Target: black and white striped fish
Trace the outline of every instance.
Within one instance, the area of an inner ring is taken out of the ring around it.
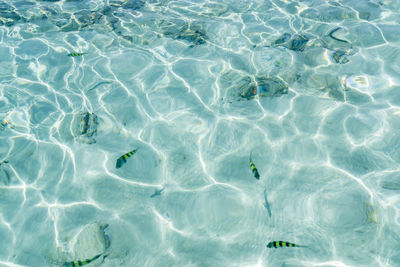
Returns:
[[[271,241],[273,242],[269,242],[267,245],[268,248],[272,248],[289,247],[308,247],[306,246],[300,245],[296,245],[296,244],[284,241]]]
[[[84,55],[88,53],[80,53],[72,52],[74,53],[69,53],[68,56],[73,57],[83,56]]]
[[[257,180],[261,179],[260,178],[259,172],[258,171],[253,161],[252,160],[252,153],[250,153],[249,163],[250,165],[251,170]]]
[[[69,262],[65,262],[63,265],[63,267],[76,267],[85,265],[90,263],[94,261],[100,257],[101,257],[102,254],[99,254],[90,259],[80,260],[73,261]]]

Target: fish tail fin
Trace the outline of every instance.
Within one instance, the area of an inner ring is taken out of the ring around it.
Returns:
[[[104,254],[103,253],[99,254],[90,259],[82,261],[78,261],[82,263],[82,265],[91,263],[92,262],[96,260],[102,256]]]
[[[105,238],[109,241],[105,241],[108,242],[108,246],[107,243],[104,251],[101,255],[103,256],[102,263],[104,263],[105,259],[106,258],[110,255],[111,251],[110,246],[111,248],[111,243],[110,239],[108,235],[106,235],[107,237]]]
[[[249,160],[252,161],[252,150],[250,153]]]
[[[310,248],[310,246],[304,245],[296,245],[296,247],[306,248]]]
[[[101,263],[104,263],[106,257],[107,258],[109,255],[109,253],[106,253],[106,250],[103,254],[103,258]]]
[[[272,216],[271,210],[269,205],[267,201],[264,205],[268,212],[269,217],[271,218]]]
[[[267,192],[265,188],[264,190],[264,197],[265,199],[264,206],[267,210],[270,218],[271,216],[272,218],[272,214],[271,210],[270,205],[267,198]]]
[[[121,158],[118,158],[117,160],[116,167],[117,169],[122,167],[123,162]]]

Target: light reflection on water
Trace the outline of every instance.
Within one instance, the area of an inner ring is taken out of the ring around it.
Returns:
[[[400,260],[398,249],[398,194],[399,140],[396,136],[400,116],[398,90],[399,28],[391,22],[398,17],[399,4],[395,1],[302,1],[298,2],[280,1],[23,1],[0,1],[0,163],[0,236],[0,264],[18,266],[51,266],[81,260],[93,261],[94,266],[298,266],[395,266]],[[308,246],[303,248],[266,248],[270,241],[281,241]],[[141,148],[133,155],[126,156],[122,168],[115,169],[116,159],[136,148]],[[260,175],[260,180],[254,179],[249,162],[249,154]]]

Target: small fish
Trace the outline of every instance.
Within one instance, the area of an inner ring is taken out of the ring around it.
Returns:
[[[271,211],[271,210],[270,206],[268,202],[266,189],[264,189],[264,197],[265,201],[264,206],[267,208],[269,216],[271,217],[272,216]]]
[[[349,62],[349,58],[348,60],[346,53],[343,51],[336,51],[335,53],[334,51],[333,57],[337,63],[342,64],[348,63]]]
[[[131,157],[131,156],[135,154],[138,149],[136,149],[132,150],[132,151],[125,154],[118,158],[116,164],[116,168],[121,168],[121,167],[125,162],[126,164],[127,159]]]
[[[1,127],[4,128],[8,126],[9,124],[10,126],[10,121],[6,120],[4,120],[0,122]]]
[[[268,248],[272,248],[287,247],[305,247],[307,246],[298,245],[291,243],[283,241],[271,241],[273,242],[269,242],[267,245]]]
[[[337,38],[332,34],[341,29],[340,27],[337,28],[336,28],[332,30],[328,33],[328,36],[337,41],[345,43],[349,43],[348,41]]]
[[[88,53],[77,53],[73,52],[75,53],[70,53],[66,56],[75,57],[82,56]]]
[[[155,192],[149,197],[152,198],[153,198],[157,196],[161,195],[161,194],[164,190],[166,187],[165,185],[164,187],[159,190],[155,190]]]
[[[90,263],[94,261],[100,257],[101,257],[102,254],[99,254],[90,259],[80,260],[78,260],[70,262],[66,262],[62,265],[65,267],[73,267],[82,266]]]
[[[252,160],[252,153],[250,153],[250,157],[249,162],[251,170],[257,180],[259,180],[260,176],[258,171],[253,161]]]

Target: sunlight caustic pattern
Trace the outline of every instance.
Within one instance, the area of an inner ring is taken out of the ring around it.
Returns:
[[[394,266],[400,262],[400,197],[400,136],[400,100],[398,92],[400,80],[400,26],[396,25],[400,3],[390,0],[231,1],[109,0],[0,1],[0,266],[71,266],[85,263],[89,266]],[[305,247],[266,246],[280,241]],[[254,179],[254,165],[259,175]]]

